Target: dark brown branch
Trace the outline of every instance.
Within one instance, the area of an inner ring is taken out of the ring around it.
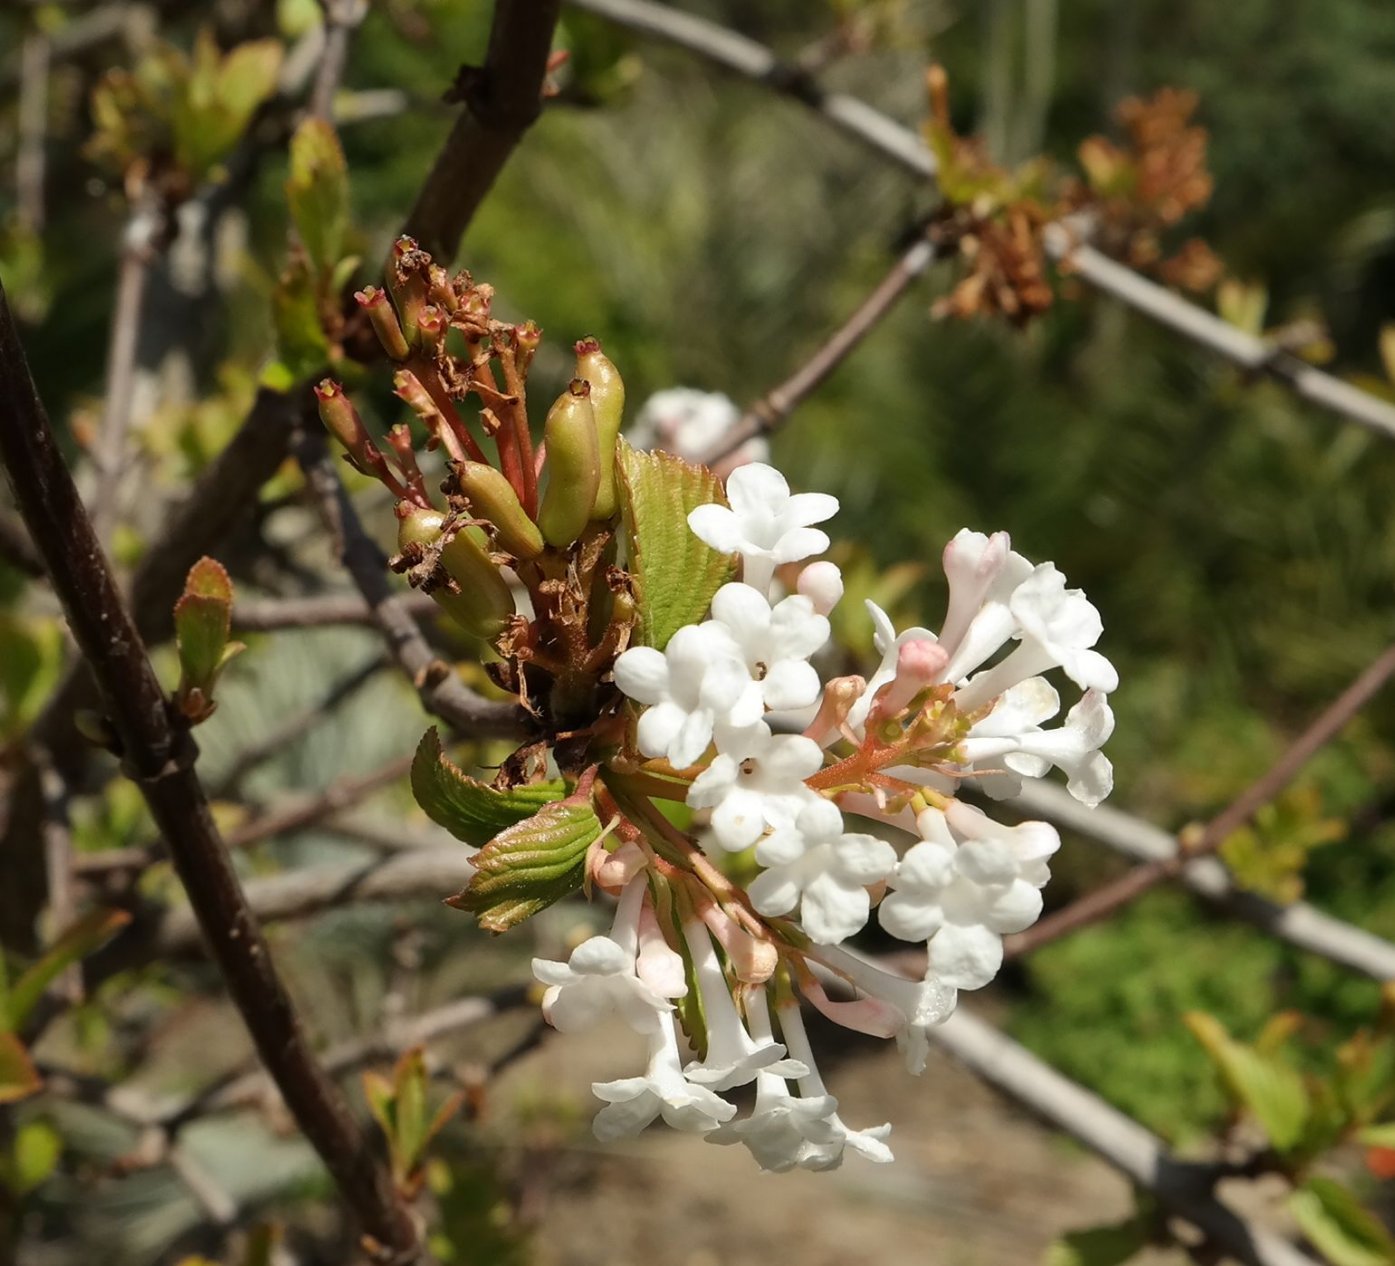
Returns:
[[[770,433],[780,426],[798,406],[824,382],[893,308],[914,282],[929,268],[935,257],[933,243],[921,237],[897,261],[877,286],[837,330],[793,374],[747,409],[739,421],[703,459],[704,464],[713,465],[752,439]]]
[[[235,874],[194,768],[197,750],[186,731],[180,730],[119,592],[35,390],[4,293],[0,287],[0,452],[17,504],[38,547],[73,634],[98,683],[112,728],[122,746],[125,771],[137,784],[169,846],[195,918],[264,1061],[306,1137],[319,1153],[350,1209],[382,1248],[380,1260],[406,1263],[418,1259],[419,1248],[413,1223],[336,1088],[318,1065]]]
[[[1184,836],[1178,853],[1133,869],[1115,881],[1092,892],[1005,942],[1008,956],[1022,955],[1108,916],[1160,884],[1178,877],[1192,860],[1214,852],[1291,782],[1310,758],[1335,737],[1395,673],[1395,645],[1390,646],[1357,677],[1281,755],[1275,763],[1194,837]]]
[[[444,265],[454,258],[464,231],[519,141],[540,114],[543,86],[561,0],[497,0],[483,67],[462,66],[452,97],[465,105],[416,199],[403,230]]]

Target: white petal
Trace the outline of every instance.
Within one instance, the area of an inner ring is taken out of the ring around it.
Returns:
[[[697,537],[718,552],[728,554],[736,552],[745,538],[740,520],[730,508],[714,504],[697,506],[688,516],[688,525]]]
[[[946,923],[929,942],[928,967],[930,974],[947,985],[963,989],[977,989],[991,982],[1002,965],[1003,949],[1001,938],[980,925],[962,926]]]
[[[831,874],[821,874],[805,887],[800,908],[800,921],[804,929],[815,942],[822,944],[838,944],[864,927],[870,913],[870,900],[865,888],[844,886]]]
[[[671,702],[663,702],[647,709],[639,718],[637,730],[637,741],[641,754],[650,757],[662,757],[668,754],[671,745],[677,737],[689,715],[681,707]]]
[[[822,687],[817,671],[809,663],[794,659],[779,660],[770,667],[764,679],[759,683],[766,706],[774,710],[781,710],[805,707],[816,702],[820,695]]]
[[[675,768],[686,768],[697,763],[711,742],[713,726],[713,714],[705,709],[690,714],[686,717],[677,735],[672,741],[668,750],[668,759]]]
[[[891,873],[897,862],[897,853],[890,843],[873,836],[864,834],[848,834],[832,846],[834,851],[833,870],[841,880],[866,886],[881,881]]]
[[[669,684],[669,666],[664,654],[651,647],[634,647],[625,651],[615,662],[614,671],[615,682],[621,691],[629,697],[645,704],[657,704],[666,697]]]
[[[728,479],[726,490],[733,509],[738,515],[751,511],[763,511],[769,508],[783,507],[789,499],[789,486],[783,475],[773,467],[762,463],[753,463],[736,469]]]
[[[927,940],[939,930],[943,923],[943,912],[937,903],[920,898],[910,893],[897,891],[886,896],[878,908],[879,920],[882,926],[889,934],[903,940],[914,942]]]
[[[792,526],[804,527],[827,520],[838,512],[840,503],[836,497],[822,493],[800,493],[790,497],[782,515],[783,521]]]
[[[761,915],[774,916],[787,914],[800,900],[800,886],[791,876],[787,868],[782,867],[765,871],[750,883],[747,890],[753,906]]]
[[[830,541],[826,533],[819,529],[808,527],[797,527],[784,532],[773,549],[773,559],[776,564],[793,562],[824,552],[829,548]]]

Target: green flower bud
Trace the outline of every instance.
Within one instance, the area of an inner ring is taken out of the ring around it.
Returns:
[[[616,447],[622,421],[625,398],[625,387],[619,372],[602,350],[598,339],[588,338],[575,343],[576,377],[585,379],[591,386],[590,398],[595,418],[601,473],[599,488],[591,518],[597,520],[608,519],[616,513],[619,503],[615,466]]]
[[[595,416],[589,397],[591,385],[583,379],[574,378],[549,411],[545,427],[549,479],[536,520],[547,542],[557,548],[566,548],[577,539],[592,516],[600,483],[601,465]]]
[[[459,593],[443,587],[431,591],[432,598],[457,623],[467,631],[486,640],[492,640],[500,634],[515,611],[513,597],[503,577],[470,529],[457,531],[441,551],[439,562],[459,587]],[[441,513],[402,502],[397,507],[399,522],[398,547],[409,559],[435,546],[439,541],[445,518]]]
[[[537,526],[525,513],[514,489],[500,471],[483,463],[466,461],[456,464],[455,470],[460,491],[469,500],[472,512],[479,517],[487,519],[494,525],[501,545],[521,561],[537,558],[544,548],[543,537]]]
[[[368,434],[353,404],[345,394],[342,385],[327,377],[314,387],[319,415],[326,428],[338,441],[348,453],[355,456],[359,455],[370,441]]]
[[[399,323],[397,315],[386,291],[370,285],[355,293],[355,299],[366,312],[383,348],[393,360],[405,360],[409,354],[408,341]]]
[[[422,310],[430,301],[429,269],[432,262],[429,255],[420,249],[414,239],[405,235],[398,238],[394,244],[391,263],[387,271],[387,282],[401,320],[402,329],[408,343],[414,345],[420,342],[419,324]]]

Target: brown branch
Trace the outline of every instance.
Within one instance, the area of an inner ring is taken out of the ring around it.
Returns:
[[[320,1155],[347,1204],[380,1247],[379,1260],[405,1263],[417,1260],[420,1251],[413,1222],[337,1090],[318,1065],[235,874],[194,768],[197,749],[187,733],[176,726],[170,707],[123,601],[34,388],[4,293],[0,287],[0,452],[17,504],[40,551],[75,638],[102,691],[110,723],[122,747],[125,770],[140,789],[154,819],[169,842],[176,868],[190,900],[195,935],[202,933],[265,1063],[306,1137]]]
[[[540,114],[543,86],[561,0],[497,0],[483,67],[462,66],[451,97],[465,105],[420,191],[403,229],[443,265],[455,258],[462,235],[517,144]]]
[[[324,45],[314,79],[308,104],[309,113],[313,116],[328,120],[332,118],[334,97],[346,72],[350,43],[354,32],[367,14],[367,0],[319,0],[323,15]]]
[[[1164,882],[1179,877],[1189,861],[1215,852],[1226,840],[1291,783],[1310,758],[1337,735],[1395,673],[1395,645],[1390,646],[1357,677],[1280,756],[1271,767],[1193,837],[1183,836],[1178,853],[1136,868],[1047,917],[1028,930],[1007,939],[1006,951],[1009,956],[1020,956],[1108,916]]]
[[[234,630],[240,633],[266,632],[340,625],[376,626],[377,622],[373,611],[357,592],[279,599],[240,601],[235,604],[232,616]],[[413,618],[419,620],[438,615],[441,610],[428,595],[412,592],[400,595],[401,604]]]
[[[389,581],[385,557],[367,534],[327,452],[322,431],[305,428],[296,443],[298,459],[316,496],[317,508],[327,532],[342,539],[342,562],[367,604],[392,656],[416,689],[424,708],[467,737],[523,737],[530,731],[529,717],[519,705],[485,700],[468,689],[453,670],[433,652],[400,595]]]
[[[713,465],[752,439],[773,432],[859,346],[862,341],[893,308],[917,278],[924,274],[936,257],[934,245],[922,236],[900,257],[876,287],[836,331],[788,378],[747,409],[738,422],[702,459],[704,464]]]
[[[1081,242],[1081,235],[1059,225],[1049,227],[1044,239],[1047,251],[1083,280],[1246,371],[1269,376],[1291,388],[1300,398],[1389,438],[1395,438],[1395,405],[1299,360],[1268,341],[1250,335],[1119,264]],[[778,60],[766,46],[710,21],[649,0],[567,0],[573,7],[597,14],[630,29],[673,43],[726,69],[790,97],[917,177],[933,181],[938,171],[935,157],[916,132],[854,97],[825,91],[809,74]]]

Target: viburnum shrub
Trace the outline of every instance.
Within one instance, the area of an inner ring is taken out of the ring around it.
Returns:
[[[959,991],[986,986],[1002,965],[1003,937],[1035,922],[1059,836],[1046,822],[1001,823],[960,793],[1002,797],[1058,768],[1075,798],[1094,806],[1110,792],[1111,663],[1093,649],[1102,632],[1098,611],[1051,563],[1034,564],[1012,549],[1007,535],[962,530],[943,551],[949,602],[939,633],[916,627],[900,632],[869,602],[880,659],[869,675],[822,678],[817,666],[843,586],[823,528],[839,506],[827,493],[795,493],[769,464],[739,464],[726,479],[670,453],[641,451],[623,440],[624,382],[593,338],[577,342],[574,378],[551,408],[535,451],[525,393],[540,330],[493,319],[490,288],[447,273],[405,238],[395,249],[389,288],[358,295],[396,369],[396,388],[448,461],[439,497],[427,487],[407,426],[394,427],[382,452],[337,384],[320,384],[320,413],[356,468],[379,479],[398,500],[399,570],[480,643],[488,673],[531,717],[531,732],[487,786],[453,766],[433,729],[418,751],[412,785],[427,814],[477,850],[472,881],[451,903],[501,933],[577,889],[617,899],[611,930],[578,944],[567,961],[534,960],[547,1018],[564,1033],[614,1015],[649,1040],[648,1065],[594,1086],[602,1141],[634,1134],[656,1118],[719,1143],[744,1143],[764,1169],[834,1168],[848,1151],[889,1162],[888,1125],[849,1127],[818,1071],[800,1012],[804,1000],[847,1028],[897,1039],[912,1073],[925,1068],[928,1031],[951,1014]],[[887,934],[926,946],[924,979],[905,979],[848,946],[874,913]],[[1061,699],[1045,675],[1056,670],[1081,693],[1058,725]],[[725,1093],[754,1082],[754,1107],[743,1117]]]

